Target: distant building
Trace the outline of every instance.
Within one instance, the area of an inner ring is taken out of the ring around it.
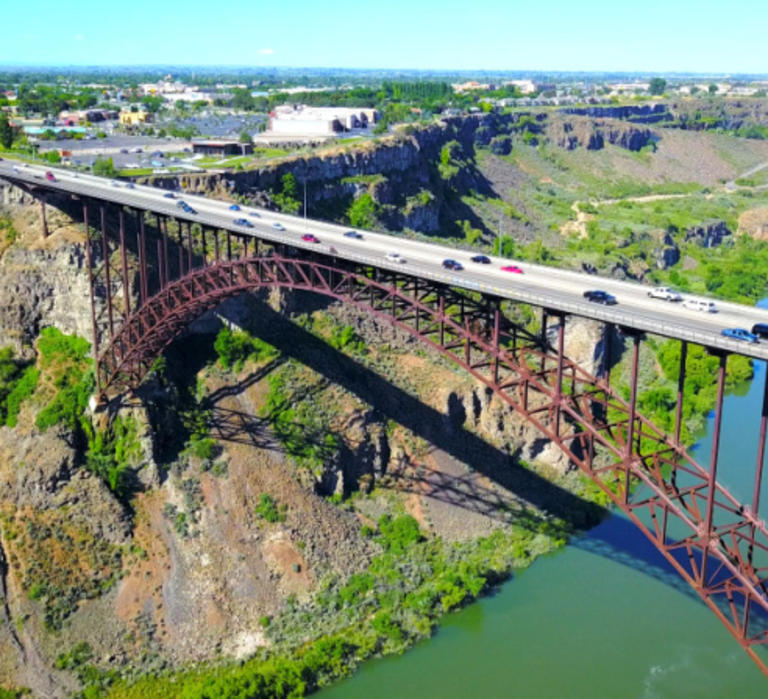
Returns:
[[[248,155],[253,153],[253,145],[241,143],[235,140],[219,139],[221,140],[207,140],[193,141],[192,144],[193,153],[198,153],[203,155],[212,156]]]
[[[58,124],[66,126],[74,126],[90,122],[95,123],[117,118],[119,113],[115,110],[105,109],[87,109],[89,110],[65,111],[60,112],[58,116]]]
[[[458,84],[452,84],[451,86],[456,93],[479,90],[486,91],[494,89],[494,85],[486,83],[480,83],[473,80]]]
[[[375,109],[359,108],[331,107],[311,107],[299,105],[295,107],[291,106],[280,106],[270,113],[269,132],[276,134],[309,135],[325,135],[347,131],[356,128],[364,128],[378,120],[378,113]]]
[[[514,80],[506,81],[502,84],[505,86],[513,86],[517,88],[522,94],[529,94],[533,93],[537,91],[537,86],[532,80],[526,79],[524,80]]]
[[[153,118],[152,113],[145,110],[130,111],[132,110],[122,110],[119,114],[120,125],[133,126],[141,124],[150,123]]]

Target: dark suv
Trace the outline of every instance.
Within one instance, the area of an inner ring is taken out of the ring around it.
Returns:
[[[584,298],[591,302],[607,305],[614,305],[618,303],[614,296],[602,290],[588,290],[583,293]]]
[[[751,330],[752,334],[756,335],[762,338],[768,338],[768,323],[758,323],[753,326]]]
[[[463,266],[457,261],[453,259],[448,258],[443,260],[442,264],[443,268],[458,271],[463,270]]]

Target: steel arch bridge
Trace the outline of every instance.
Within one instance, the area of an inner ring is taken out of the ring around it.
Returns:
[[[355,306],[359,311],[391,323],[462,367],[552,442],[623,511],[698,594],[764,672],[768,674],[765,656],[757,652],[768,643],[768,529],[758,516],[768,413],[768,377],[765,385],[753,499],[743,504],[716,481],[727,362],[726,352],[710,350],[719,357],[713,445],[708,465],[698,464],[681,443],[687,343],[681,342],[680,367],[674,428],[669,435],[638,412],[638,360],[642,334],[624,329],[631,338],[632,363],[629,400],[624,400],[605,377],[592,375],[564,356],[565,314],[542,309],[542,335],[532,335],[503,316],[500,298],[454,289],[442,282],[334,258],[332,251],[310,252],[260,240],[252,234],[199,227],[147,212],[108,207],[108,203],[82,200],[99,396],[136,388],[158,356],[189,323],[231,296],[268,287],[312,292]],[[546,323],[551,316],[558,319],[555,347],[547,341]],[[98,210],[99,228],[92,227],[92,211]]]

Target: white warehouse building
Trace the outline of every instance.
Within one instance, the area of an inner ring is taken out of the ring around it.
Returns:
[[[376,123],[378,114],[375,109],[363,108],[291,106],[284,105],[276,108],[270,115],[269,132],[276,134],[307,135],[328,135],[356,128],[363,128]]]

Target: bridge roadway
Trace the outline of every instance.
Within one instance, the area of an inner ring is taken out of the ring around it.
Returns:
[[[163,197],[167,190],[141,185],[129,189],[124,182],[69,171],[1,160],[0,177],[11,181],[108,201],[247,235],[357,262],[392,270],[543,307],[556,312],[563,312],[690,342],[768,361],[768,341],[752,344],[729,339],[720,334],[722,329],[732,327],[751,328],[755,322],[768,322],[768,310],[740,304],[716,301],[718,313],[707,313],[686,309],[679,304],[647,297],[649,286],[491,256],[491,265],[470,262],[473,252],[360,229],[362,240],[344,237],[349,227],[243,206],[241,211],[230,211],[228,202],[190,194],[181,195],[198,213],[189,215],[177,207],[178,200]],[[582,292],[596,287],[616,295],[619,304],[609,307],[586,302]],[[442,261],[446,258],[455,259],[464,265],[464,271],[443,270]],[[500,266],[511,263],[523,268],[523,275],[501,271]],[[391,250],[406,258],[406,263],[400,264],[385,258]],[[319,244],[300,240],[303,233],[312,233],[320,240]],[[236,218],[246,218],[254,227],[249,228],[233,223]],[[55,173],[56,181],[44,179],[47,171]],[[273,223],[281,223],[286,230],[275,230]],[[248,215],[255,210],[259,217]]]

